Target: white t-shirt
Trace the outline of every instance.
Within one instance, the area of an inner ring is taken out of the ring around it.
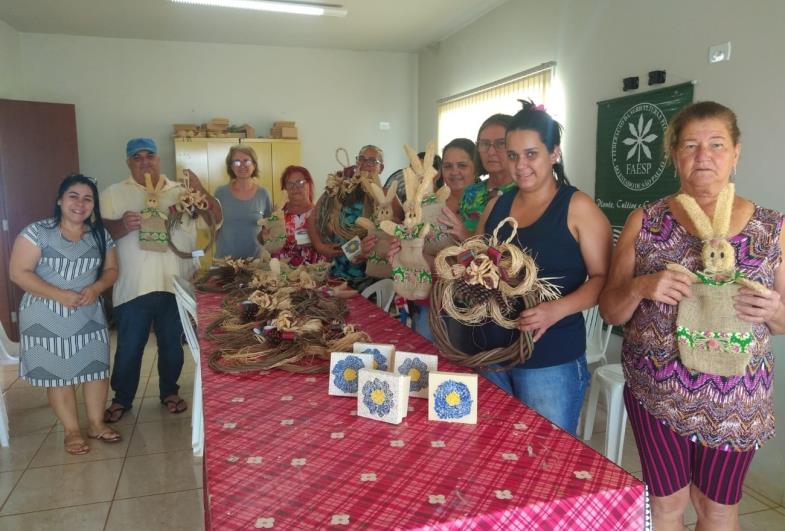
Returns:
[[[148,251],[140,249],[137,229],[116,240],[119,264],[119,275],[113,289],[113,304],[117,306],[145,294],[157,291],[174,292],[171,279],[174,274],[189,279],[195,268],[193,260],[180,258],[169,249],[165,252]],[[113,220],[121,219],[126,211],[140,212],[146,205],[145,199],[146,195],[145,188],[130,177],[126,180],[110,186],[100,194],[100,208],[104,219]],[[181,251],[190,251],[196,248],[196,223],[186,216],[179,228],[172,231],[172,241]],[[185,189],[181,184],[170,180],[161,175],[165,182],[159,194],[159,209],[168,215],[169,206],[175,204]]]

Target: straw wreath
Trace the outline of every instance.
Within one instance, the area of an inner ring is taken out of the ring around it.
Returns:
[[[187,176],[181,181],[185,189],[176,203],[169,208],[170,212],[166,222],[166,229],[169,248],[180,258],[192,258],[192,252],[180,250],[173,242],[172,231],[177,229],[187,217],[194,219],[201,218],[204,222],[208,229],[208,241],[203,250],[209,249],[215,241],[216,223],[209,206],[207,196],[203,193],[192,188]]]
[[[449,340],[445,322],[441,317],[442,311],[459,322],[471,326],[478,326],[491,321],[506,329],[517,329],[517,318],[522,309],[532,307],[543,301],[559,298],[559,289],[546,279],[537,278],[538,268],[533,258],[512,242],[516,234],[518,224],[513,217],[507,217],[498,224],[491,237],[477,236],[465,240],[462,244],[444,249],[435,257],[434,268],[438,278],[431,293],[430,325],[437,344],[448,359],[460,365],[476,368],[494,364],[513,366],[529,359],[533,349],[533,345],[530,332],[521,332],[519,344],[504,348],[491,350],[472,355],[466,354],[453,347]],[[499,240],[498,231],[508,222],[512,226],[511,235],[505,240]]]

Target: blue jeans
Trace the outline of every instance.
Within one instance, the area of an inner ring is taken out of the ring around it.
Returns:
[[[413,323],[413,329],[415,332],[433,343],[434,342],[434,338],[430,328],[429,317],[430,310],[429,306],[415,303],[415,312],[412,317]]]
[[[556,366],[541,368],[527,368],[519,366],[507,371],[499,372],[483,371],[480,373],[507,393],[515,397],[561,428],[575,436],[581,409],[590,378],[584,354],[576,360]]]
[[[159,393],[161,401],[168,396],[177,394],[179,390],[177,382],[183,366],[182,328],[174,294],[166,292],[152,292],[133,299],[114,308],[115,319],[117,326],[117,345],[111,379],[111,386],[115,394],[112,403],[118,403],[127,409],[131,408],[139,384],[142,358],[152,325],[156,336],[158,348]]]

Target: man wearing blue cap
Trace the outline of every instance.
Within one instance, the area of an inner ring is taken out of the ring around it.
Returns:
[[[105,224],[117,244],[120,273],[113,291],[114,315],[118,333],[111,383],[115,396],[105,415],[105,422],[116,422],[131,408],[138,387],[143,353],[152,327],[156,335],[158,350],[159,398],[172,414],[187,411],[187,404],[179,395],[178,381],[183,365],[182,330],[171,281],[173,274],[189,278],[194,268],[192,260],[180,258],[166,246],[140,246],[139,232],[142,227],[142,212],[150,206],[150,194],[157,196],[157,209],[164,213],[177,202],[184,190],[183,184],[168,179],[160,173],[160,160],[156,144],[151,138],[136,138],[128,141],[126,149],[127,163],[132,175],[126,180],[108,187],[103,191],[100,198]],[[181,250],[194,249],[196,241],[196,222],[187,218],[171,234],[172,242]],[[217,222],[221,220],[220,206],[204,187],[196,175],[189,170],[185,170],[192,188],[206,195],[212,212]]]

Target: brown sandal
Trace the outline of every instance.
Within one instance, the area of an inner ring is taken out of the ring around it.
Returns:
[[[87,433],[88,438],[98,440],[105,443],[116,443],[121,441],[122,437],[120,433],[111,429],[107,429],[107,430],[101,433],[93,435],[94,434]]]
[[[87,443],[80,434],[72,434],[70,435],[66,435],[64,439],[64,447],[66,452],[72,455],[82,455],[86,454],[91,450]]]
[[[173,395],[168,397],[161,401],[162,404],[166,406],[169,412],[173,414],[179,414],[185,412],[188,408],[187,404],[185,400],[176,395]]]
[[[112,403],[109,408],[105,409],[104,419],[103,419],[105,423],[114,423],[119,421],[124,415],[128,409],[119,403]]]

